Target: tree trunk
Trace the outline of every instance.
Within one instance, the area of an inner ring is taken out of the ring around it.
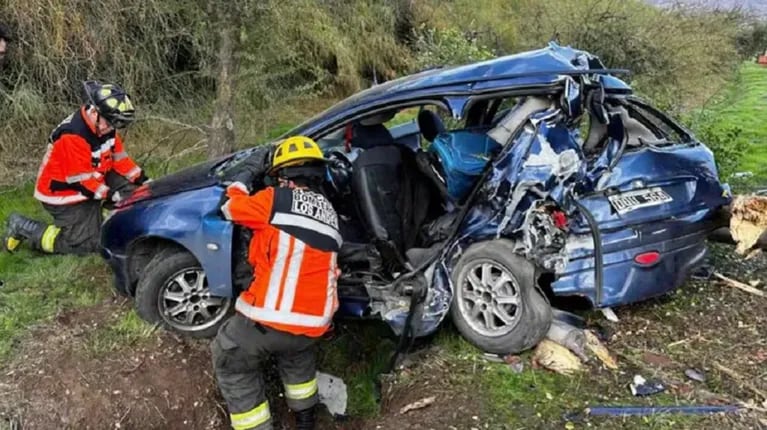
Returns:
[[[218,53],[217,93],[215,103],[215,108],[208,137],[208,157],[211,159],[234,152],[235,147],[234,116],[234,110],[236,87],[236,76],[239,64],[236,54],[239,43],[238,31],[239,31],[238,19],[233,2],[224,2],[217,8],[218,46]]]
[[[728,225],[715,231],[709,236],[709,240],[737,245],[736,251],[743,256],[757,249],[767,250],[767,196],[762,195],[735,196],[732,205],[723,208],[721,214]]]

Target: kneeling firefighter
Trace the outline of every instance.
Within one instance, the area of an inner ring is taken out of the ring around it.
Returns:
[[[275,356],[283,384],[288,407],[295,412],[298,430],[313,429],[318,398],[315,344],[328,330],[338,305],[336,282],[339,273],[336,260],[342,241],[338,228],[338,218],[335,210],[320,189],[326,174],[326,161],[318,145],[308,137],[296,136],[287,139],[276,148],[268,174],[278,181],[276,187],[270,186],[251,196],[248,191],[254,180],[253,171],[244,182],[233,182],[227,189],[227,200],[220,210],[226,218],[253,231],[247,258],[254,268],[254,280],[246,291],[240,294],[235,306],[237,313],[223,324],[211,345],[213,363],[218,383],[229,410],[232,428],[237,429],[272,429],[272,421],[260,365],[270,354]]]
[[[122,139],[116,130],[127,127],[135,120],[135,110],[127,93],[119,85],[101,83],[97,81],[87,81],[83,83],[86,102],[81,108],[62,121],[50,135],[48,147],[39,169],[34,196],[52,216],[54,221],[51,225],[13,213],[8,220],[2,246],[9,252],[15,251],[25,239],[32,248],[46,253],[79,254],[98,252],[102,219],[102,202],[118,202],[121,194],[142,184],[148,179],[142,170],[125,152]]]

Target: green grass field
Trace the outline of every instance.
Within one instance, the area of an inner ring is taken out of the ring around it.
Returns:
[[[63,309],[91,305],[97,303],[104,298],[110,289],[111,277],[98,256],[81,257],[73,256],[44,256],[24,248],[15,254],[0,252],[0,279],[5,284],[0,289],[0,363],[11,350],[14,342],[25,329],[34,324],[45,320]],[[45,221],[51,221],[39,203],[32,198],[32,185],[7,189],[0,189],[0,197],[3,203],[0,207],[0,219],[4,223],[10,212],[16,212]]]
[[[737,78],[714,104],[709,107],[715,127],[737,127],[741,129],[740,138],[745,140],[748,145],[740,161],[737,171],[752,171],[755,181],[764,183],[767,179],[767,68],[753,63],[746,63],[741,68]]]

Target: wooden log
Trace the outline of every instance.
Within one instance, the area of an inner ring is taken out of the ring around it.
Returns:
[[[740,255],[745,255],[756,249],[767,249],[767,196],[752,195],[736,196],[731,207],[730,230],[733,240],[737,243],[736,250]]]

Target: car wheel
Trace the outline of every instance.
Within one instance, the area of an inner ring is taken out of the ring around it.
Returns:
[[[171,249],[159,253],[151,260],[141,274],[136,291],[136,308],[139,315],[148,322],[160,324],[182,334],[200,338],[208,338],[216,335],[218,329],[231,313],[233,302],[230,298],[211,296],[206,276],[200,264],[192,254],[175,249]]]
[[[458,330],[468,341],[486,352],[501,354],[515,354],[535,346],[548,332],[552,319],[551,307],[535,286],[536,272],[535,266],[522,257],[514,253],[512,243],[506,240],[494,240],[475,244],[469,247],[457,263],[453,271],[454,295],[451,310],[452,319]]]

